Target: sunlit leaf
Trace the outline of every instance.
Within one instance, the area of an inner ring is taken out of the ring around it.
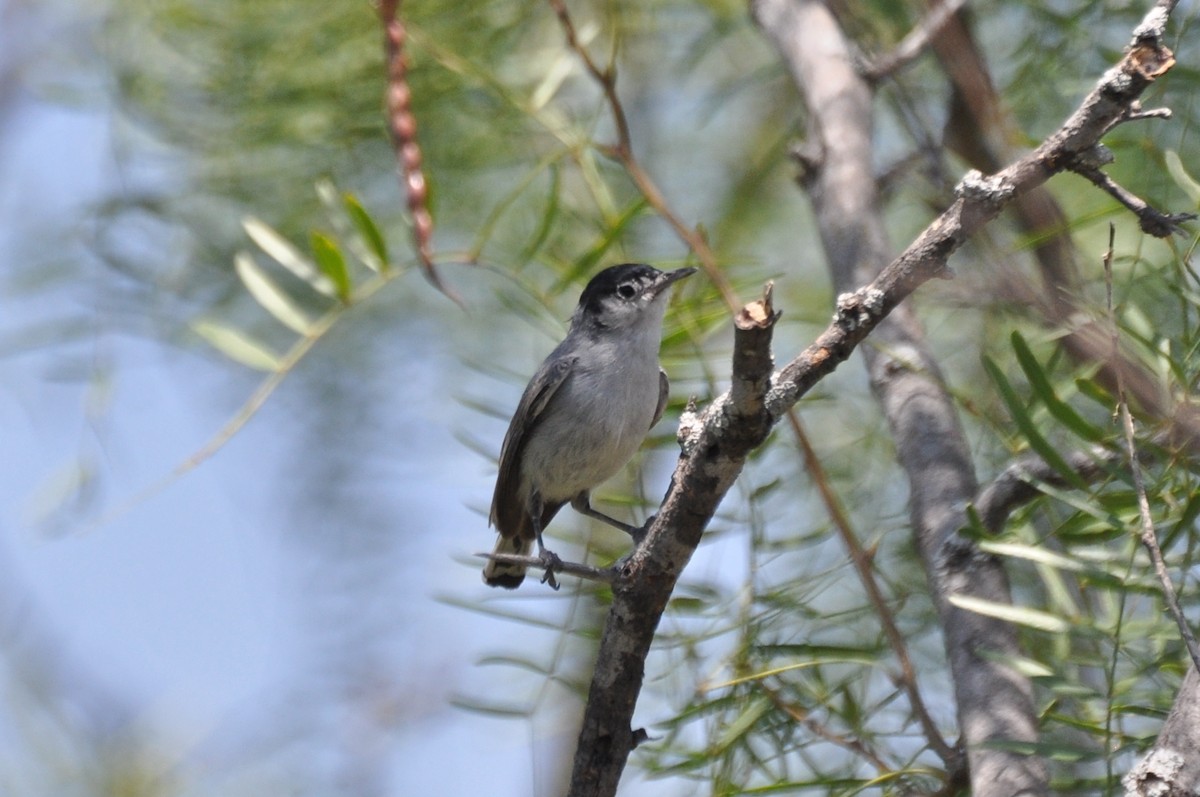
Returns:
[[[1045,548],[1017,543],[994,542],[985,540],[979,543],[981,550],[1003,556],[1020,558],[1059,569],[1071,571],[1081,571],[1087,569],[1085,564],[1076,560]]]
[[[955,594],[948,597],[951,603],[965,610],[1024,626],[1050,632],[1064,632],[1070,629],[1071,625],[1068,621],[1048,613],[1024,607],[1020,607],[972,597],[964,595]]]
[[[708,689],[719,689],[754,681],[762,680],[768,677],[791,671],[805,669],[832,664],[851,664],[871,666],[879,663],[872,658],[863,655],[862,657],[846,657],[828,658],[808,660],[757,672],[741,677],[709,686]]]
[[[248,235],[264,252],[289,271],[319,292],[328,296],[335,296],[336,292],[333,283],[319,272],[316,266],[288,240],[268,225],[253,216],[243,219],[242,225]]]
[[[765,697],[758,697],[749,703],[735,720],[727,726],[724,732],[715,745],[715,752],[723,751],[731,745],[735,743],[750,731],[767,712],[771,706],[771,701]]]
[[[249,338],[244,332],[211,320],[198,320],[191,325],[192,330],[214,347],[231,359],[249,367],[265,371],[277,371],[280,364],[279,358],[262,344]]]
[[[289,328],[301,335],[308,334],[310,325],[306,316],[294,303],[284,290],[263,271],[248,253],[240,252],[235,257],[235,268],[239,277],[253,298],[276,319]]]

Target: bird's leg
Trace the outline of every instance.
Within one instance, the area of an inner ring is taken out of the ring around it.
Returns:
[[[640,527],[630,525],[617,520],[594,509],[590,504],[590,496],[588,492],[584,491],[575,496],[570,502],[573,509],[583,515],[605,523],[626,533],[637,543],[645,536],[646,526]]]
[[[544,574],[541,583],[548,583],[556,592],[560,587],[554,575],[555,570],[561,567],[562,561],[558,555],[548,550],[544,545],[541,524],[541,520],[543,509],[543,503],[539,493],[535,491],[530,495],[529,506],[530,517],[535,532],[538,549],[538,555],[544,565]]]

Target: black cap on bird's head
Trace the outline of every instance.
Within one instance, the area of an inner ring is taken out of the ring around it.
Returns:
[[[638,314],[637,308],[649,306],[675,282],[696,272],[696,268],[685,268],[665,273],[646,264],[627,263],[606,268],[594,276],[581,294],[575,317],[576,322],[586,319],[597,322],[600,326],[608,326],[619,318]]]

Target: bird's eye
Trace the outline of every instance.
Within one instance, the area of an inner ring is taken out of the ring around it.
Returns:
[[[618,286],[617,293],[621,298],[630,299],[636,295],[637,291],[634,285],[630,283],[625,283]]]

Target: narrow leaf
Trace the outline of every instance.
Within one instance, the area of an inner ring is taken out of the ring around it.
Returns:
[[[1186,170],[1178,153],[1173,150],[1167,150],[1164,157],[1167,170],[1177,184],[1189,197],[1196,205],[1200,205],[1200,185]]]
[[[229,358],[249,367],[265,371],[276,371],[280,365],[279,358],[262,344],[247,337],[243,332],[212,321],[200,320],[190,325],[193,331]]]
[[[530,716],[532,709],[518,705],[486,703],[465,697],[452,697],[449,702],[453,706],[476,713],[505,718],[522,718]]]
[[[799,662],[765,670],[706,687],[706,691],[721,689],[749,682],[759,681],[769,677],[790,671],[833,664],[854,664],[866,666],[873,666],[879,662],[869,657],[862,656],[860,657],[850,657],[828,658]]]
[[[1080,437],[1090,442],[1101,442],[1105,437],[1103,431],[1086,420],[1072,407],[1057,396],[1044,370],[1019,332],[1014,331],[1011,336],[1011,342],[1019,364],[1029,380],[1031,388],[1041,399],[1051,414],[1064,425]]]
[[[240,252],[235,256],[235,268],[246,289],[257,302],[277,320],[300,335],[307,335],[309,328],[309,321],[282,288],[263,271],[248,253]]]
[[[386,272],[390,267],[386,242],[381,232],[370,215],[354,195],[348,192],[343,195],[343,202],[347,212],[364,243],[373,256],[377,259],[377,263],[366,263],[377,271]]]
[[[1070,629],[1070,623],[1061,618],[1042,611],[1000,603],[958,594],[949,595],[949,602],[967,611],[1044,631],[1061,633]]]
[[[325,234],[315,231],[310,234],[311,244],[320,270],[333,284],[337,297],[343,301],[349,303],[351,296],[351,283],[350,276],[344,256],[333,239]]]
[[[984,356],[983,366],[995,384],[1014,421],[1031,448],[1066,479],[1072,486],[1087,491],[1088,484],[1075,472],[1058,452],[1042,435],[1027,412],[1020,398],[1001,371],[990,358]]]
[[[246,217],[242,223],[247,234],[264,252],[297,277],[307,283],[319,292],[328,296],[335,296],[335,290],[332,282],[320,273],[311,261],[307,258],[289,241],[268,225],[255,217]]]
[[[980,546],[981,550],[1002,556],[1019,558],[1058,569],[1076,572],[1088,569],[1084,563],[1044,548],[1017,543],[1008,543],[989,541],[981,541]]]
[[[720,753],[736,742],[747,733],[767,712],[771,705],[769,699],[765,697],[759,697],[752,702],[741,715],[730,724],[717,742],[714,753]]]

